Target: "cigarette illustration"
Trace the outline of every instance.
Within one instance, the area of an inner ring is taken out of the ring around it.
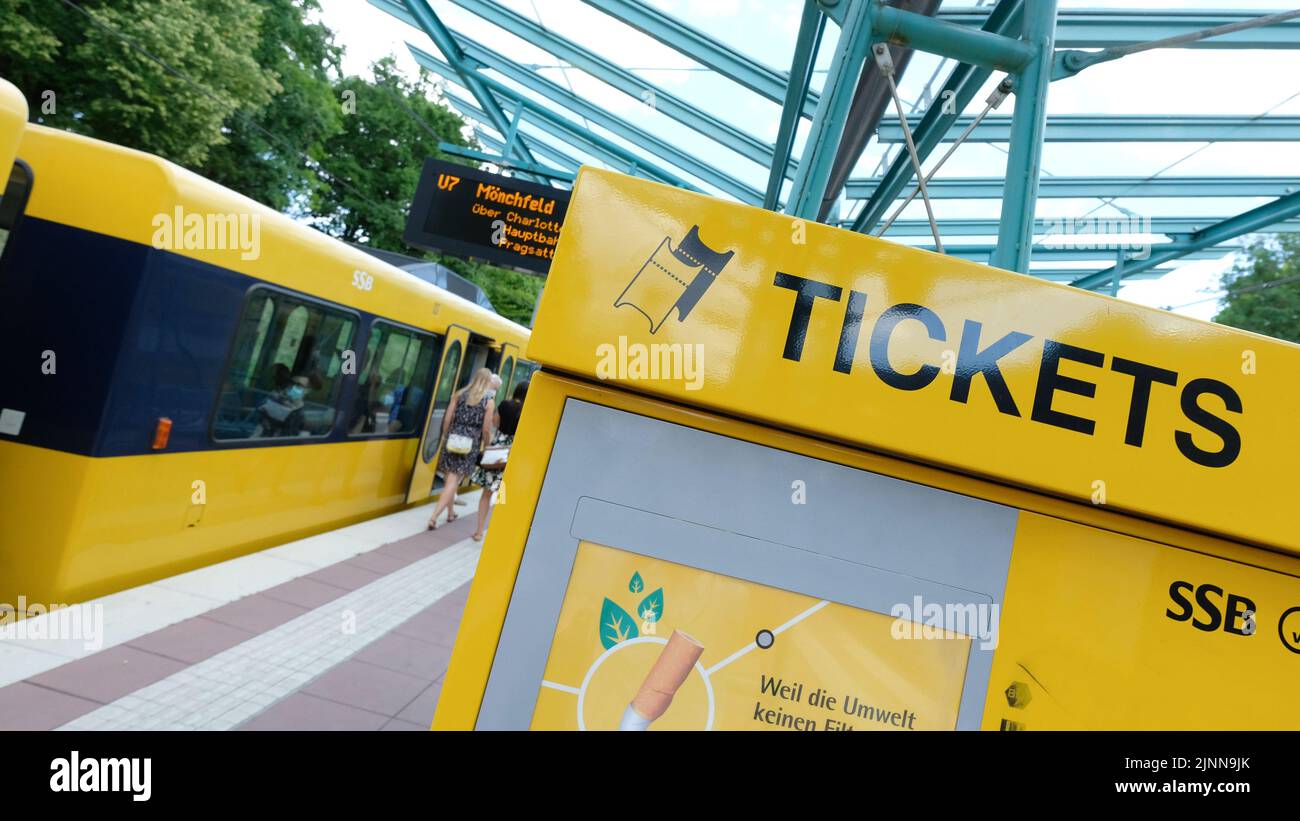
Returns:
[[[704,647],[696,639],[678,630],[674,630],[667,643],[622,717],[619,731],[644,731],[667,711],[675,695],[704,651]]]

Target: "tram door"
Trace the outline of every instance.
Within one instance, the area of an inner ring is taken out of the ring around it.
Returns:
[[[441,441],[442,424],[452,396],[457,387],[459,375],[464,361],[470,333],[468,329],[457,325],[448,327],[442,361],[436,378],[434,395],[422,434],[421,445],[416,457],[406,497],[408,503],[427,499],[433,489]]]
[[[503,343],[497,375],[501,378],[502,383],[495,398],[496,405],[499,409],[502,402],[509,397],[512,377],[517,364],[518,354],[518,347],[510,343]]]

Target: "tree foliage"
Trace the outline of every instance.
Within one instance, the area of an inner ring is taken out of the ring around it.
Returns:
[[[0,64],[0,73],[25,91],[36,121],[151,152],[190,167],[202,165],[212,147],[227,140],[222,127],[236,111],[264,107],[280,89],[272,71],[259,65],[246,46],[256,40],[262,16],[262,4],[250,0],[83,0],[75,7],[56,0],[4,0],[5,33],[32,38],[29,44],[10,52],[8,40]]]
[[[0,0],[0,74],[24,90],[34,121],[160,155],[269,206],[306,220],[336,238],[411,255],[401,236],[424,158],[445,156],[437,148],[443,141],[472,148],[460,116],[433,100],[435,89],[427,74],[411,80],[400,73],[391,57],[372,66],[371,76],[344,76],[340,66],[343,50],[327,27],[312,21],[320,7],[315,0]],[[541,284],[539,279],[475,262],[414,252],[438,260],[483,287],[501,314],[527,324]]]
[[[1248,259],[1224,276],[1223,285],[1227,292],[1222,307],[1214,321],[1300,344],[1300,234],[1289,233],[1255,242],[1250,248]]]
[[[398,71],[392,57],[373,65],[374,78],[344,77],[335,88],[340,97],[350,104],[351,111],[343,116],[343,128],[326,141],[321,167],[331,184],[317,190],[312,209],[324,231],[350,242],[364,242],[383,249],[404,250],[402,238],[407,208],[415,191],[425,157],[445,157],[438,147],[443,142],[471,146],[461,133],[464,123],[455,113],[429,99],[434,87],[426,73],[411,82]]]
[[[271,72],[281,88],[265,106],[229,118],[225,141],[213,147],[199,172],[216,182],[239,191],[277,210],[289,210],[301,216],[321,184],[321,177],[313,166],[324,158],[326,142],[342,128],[342,111],[334,89],[343,49],[332,41],[332,33],[319,23],[310,23],[307,15],[319,11],[317,0],[264,0],[260,28],[253,54],[259,65]]]

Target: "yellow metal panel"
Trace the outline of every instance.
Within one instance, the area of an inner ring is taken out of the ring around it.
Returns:
[[[1267,569],[1039,515],[1021,512],[984,717],[984,729],[998,729],[1004,719],[1030,729],[1300,729],[1300,714],[1293,707],[1300,675],[1300,562],[1284,560]],[[1024,704],[1012,707],[1005,690],[1015,685]]]
[[[1300,347],[1070,288],[605,171],[582,169],[528,347],[528,357],[549,366],[683,402],[1016,484],[1300,553],[1300,529],[1289,505],[1290,480],[1300,459],[1300,397],[1293,378],[1300,370]]]
[[[11,604],[21,595],[33,602],[74,603],[401,509],[417,439],[389,439],[330,444],[232,449],[93,459],[14,443],[0,443],[0,600]]]
[[[542,372],[533,377],[521,425],[505,475],[505,497],[497,506],[477,569],[433,725],[435,729],[473,729],[481,703],[565,401],[569,397],[890,476],[1015,507],[1044,517],[1079,522],[1091,533],[1129,534],[1131,543],[1179,546],[1178,554],[1195,558],[1214,557],[1300,577],[1300,560],[1208,536],[1122,515],[1101,506],[1065,501],[970,477],[808,438],[719,415],[676,406],[635,394]],[[1041,619],[1036,598],[1024,598],[1025,585],[1017,582],[1017,559],[1022,543],[1019,538],[1012,559],[1012,579],[1008,591],[1008,612],[1003,615],[1004,640],[1011,641],[1021,632],[1021,619]],[[1101,565],[1095,571],[1127,572],[1127,565]],[[1075,571],[1073,565],[1060,567],[1061,576],[1068,580]],[[1118,611],[1120,620],[1138,612],[1131,607]],[[994,678],[994,693],[1000,696],[1001,678]],[[995,671],[1002,670],[1002,656],[996,656]],[[1081,554],[1084,562],[1093,554],[1090,547]],[[1082,621],[1072,629],[1092,629]]]

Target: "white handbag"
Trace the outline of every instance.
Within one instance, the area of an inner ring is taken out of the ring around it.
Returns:
[[[510,447],[507,445],[495,445],[485,449],[480,460],[480,465],[486,469],[493,470],[497,470],[504,467],[508,458]]]
[[[452,433],[447,437],[446,449],[449,453],[457,455],[465,455],[471,452],[473,445],[473,439],[469,436],[462,434]]]

